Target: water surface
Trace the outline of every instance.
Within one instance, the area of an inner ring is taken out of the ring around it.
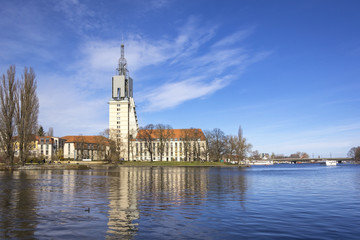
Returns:
[[[272,166],[257,166],[245,169],[237,168],[199,167],[125,167],[102,170],[32,170],[9,172],[0,172],[0,237],[7,239],[184,239],[358,239],[360,235],[360,165],[342,165],[331,167],[315,164],[307,164],[291,165],[281,164]]]

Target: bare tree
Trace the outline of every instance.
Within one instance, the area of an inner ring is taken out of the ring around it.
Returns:
[[[217,161],[220,161],[223,156],[226,152],[226,148],[225,135],[223,131],[218,128],[216,128],[212,130],[210,135],[207,137],[211,137],[210,138],[209,140],[208,138],[209,144],[210,151],[209,149],[210,156],[210,159]]]
[[[109,136],[110,137],[109,141],[110,147],[110,152],[109,156],[112,161],[116,161],[117,162],[121,160],[125,159],[126,151],[126,147],[127,143],[122,139],[122,135],[119,129],[112,129],[108,130],[105,130],[105,136]]]
[[[111,150],[112,140],[110,138],[110,129],[105,129],[103,132],[102,136],[103,136],[108,139],[108,144],[109,144],[107,148],[106,149],[106,155],[108,160],[111,160]]]
[[[190,129],[182,129],[181,132],[181,138],[183,145],[184,157],[184,161],[190,161],[191,159],[191,134],[189,130]]]
[[[348,155],[348,157],[352,158],[356,161],[360,161],[360,146],[356,147],[354,147],[350,149],[347,155]]]
[[[132,159],[135,159],[135,145],[136,135],[136,131],[137,130],[131,129],[129,131],[130,135],[129,133],[129,157],[128,161],[130,161],[130,155]]]
[[[4,150],[5,156],[7,163],[12,167],[14,163],[14,149],[13,138],[15,130],[15,112],[17,93],[17,85],[15,79],[15,65],[11,65],[7,71],[7,75],[3,74],[1,81],[0,90],[0,136],[1,146]]]
[[[255,150],[251,152],[251,159],[256,160],[260,160],[261,158],[261,157],[258,150]]]
[[[170,125],[158,124],[155,126],[156,130],[156,136],[158,140],[158,146],[157,150],[159,155],[160,155],[160,162],[161,160],[162,162],[165,151],[166,145],[169,141],[174,135],[174,133],[172,128]]]
[[[211,147],[210,146],[210,142],[212,138],[212,134],[211,131],[207,130],[204,131],[205,139],[205,145],[203,151],[203,155],[205,160],[207,161],[209,160]]]
[[[146,151],[150,154],[151,162],[153,161],[153,154],[155,149],[154,149],[153,145],[155,138],[154,134],[154,130],[155,128],[153,124],[149,124],[142,128],[141,128],[138,134],[137,138],[143,141],[144,141]]]
[[[109,160],[109,150],[108,152],[109,146],[109,139],[108,139],[100,133],[98,136],[95,136],[95,143],[96,141],[94,148],[96,151],[97,159],[100,160]]]
[[[239,126],[238,133],[236,141],[237,142],[235,150],[235,153],[238,158],[238,163],[240,164],[242,160],[244,160],[249,152],[251,151],[252,145],[249,143],[247,143],[247,139],[243,136],[243,132],[241,126]]]
[[[25,66],[23,77],[22,75],[22,80],[19,84],[15,111],[16,113],[15,115],[17,128],[19,147],[19,152],[20,160],[24,166],[28,155],[29,145],[31,141],[33,136],[36,135],[37,129],[38,118],[39,108],[39,103],[36,91],[37,87],[35,77],[35,73],[31,67],[30,67],[29,71]]]
[[[196,161],[200,161],[201,151],[200,145],[200,141],[202,136],[202,132],[198,129],[193,128],[189,129],[189,132],[191,144],[191,151],[192,159]]]

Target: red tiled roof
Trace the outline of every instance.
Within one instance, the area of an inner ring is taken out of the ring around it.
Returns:
[[[201,129],[170,129],[171,132],[172,130],[172,134],[170,138],[175,139],[175,138],[178,139],[185,138],[185,135],[187,135],[187,137],[197,137],[201,139],[199,140],[205,141],[206,139],[204,134]],[[143,138],[143,135],[144,137],[146,131],[150,132],[151,130],[151,134],[152,138],[156,139],[159,138],[160,130],[158,129],[149,130],[145,129],[141,129],[138,133],[136,138],[139,139]]]
[[[92,143],[97,144],[99,143],[104,144],[109,144],[109,139],[103,136],[65,136],[61,138],[64,139],[65,139],[67,143],[72,142],[77,143],[75,142],[82,143]]]

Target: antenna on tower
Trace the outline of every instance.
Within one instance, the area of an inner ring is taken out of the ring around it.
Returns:
[[[126,76],[127,74],[127,62],[124,56],[124,44],[121,44],[121,56],[118,63],[118,67],[117,70],[119,75],[123,75]]]

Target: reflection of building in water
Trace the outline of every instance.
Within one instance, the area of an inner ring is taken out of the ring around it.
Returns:
[[[109,195],[108,229],[107,234],[108,232],[110,238],[112,237],[116,238],[120,236],[123,239],[128,239],[132,237],[133,233],[137,230],[136,225],[132,222],[139,218],[139,212],[137,200],[137,180],[139,179],[138,172],[133,169],[125,168],[119,168],[119,172],[109,172],[109,188],[108,197]]]
[[[245,199],[245,195],[247,187],[245,176],[239,168],[233,168],[225,169],[221,168],[185,167],[121,167],[116,170],[108,173],[108,193],[109,201],[108,224],[108,229],[107,233],[109,238],[120,239],[128,239],[133,237],[140,228],[149,226],[150,222],[143,222],[151,219],[160,219],[163,216],[174,211],[181,211],[181,207],[187,207],[191,205],[203,205],[217,194],[227,193],[228,200],[235,201],[242,205]],[[194,211],[201,209],[194,207]],[[194,219],[198,216],[194,212]]]
[[[142,168],[138,167],[123,167],[118,169],[118,172],[109,172],[109,197],[108,236],[111,237],[131,238],[137,230],[137,225],[136,221],[140,216],[140,204],[145,208],[149,205],[152,209],[152,214],[157,214],[157,211],[163,210],[192,201],[192,204],[200,204],[205,198],[207,192],[208,174],[206,174],[208,168],[180,168],[146,167]],[[139,199],[141,199],[141,203],[138,203]]]
[[[64,170],[63,173],[63,179],[62,184],[63,182],[63,187],[64,201],[69,201],[73,200],[74,196],[76,193],[76,171],[72,170]]]

